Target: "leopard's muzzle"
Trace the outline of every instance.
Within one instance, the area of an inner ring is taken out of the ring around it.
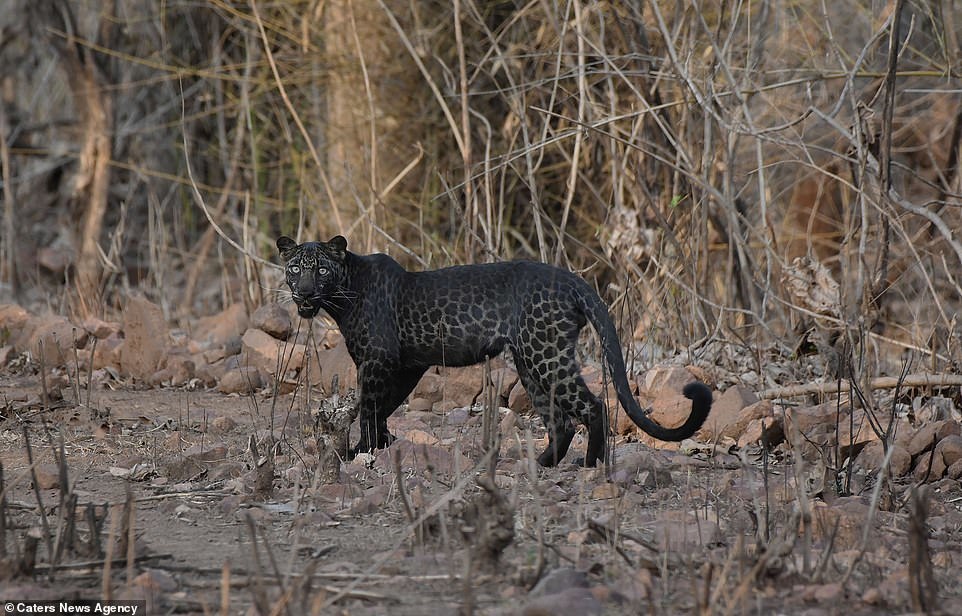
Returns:
[[[322,301],[320,296],[314,296],[306,298],[294,295],[293,300],[297,308],[298,315],[302,318],[307,319],[311,319],[315,317],[321,309],[321,305]]]

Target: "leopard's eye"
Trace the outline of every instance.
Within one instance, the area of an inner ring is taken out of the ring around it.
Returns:
[[[317,270],[318,274],[322,276],[327,275],[329,271],[328,268],[322,266],[317,268],[319,269]]]
[[[300,267],[296,265],[292,265],[289,269],[291,273],[298,274],[300,271]]]

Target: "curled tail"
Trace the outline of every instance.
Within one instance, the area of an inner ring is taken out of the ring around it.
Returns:
[[[703,383],[697,381],[687,384],[683,389],[683,394],[692,401],[691,413],[682,425],[674,428],[665,427],[651,419],[631,393],[619,339],[613,323],[603,302],[592,290],[584,299],[583,309],[587,318],[601,338],[604,358],[608,366],[618,399],[625,412],[636,425],[652,437],[665,441],[681,441],[690,437],[701,428],[709,413],[712,402],[711,390]]]

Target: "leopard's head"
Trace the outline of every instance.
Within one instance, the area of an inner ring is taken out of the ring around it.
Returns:
[[[326,242],[307,242],[298,245],[294,240],[286,236],[282,236],[275,241],[281,257],[285,263],[286,281],[292,292],[292,298],[297,308],[298,314],[303,318],[313,318],[321,309],[332,306],[335,301],[343,297],[343,282],[346,274],[345,261],[347,250],[347,241],[343,236],[337,236]]]

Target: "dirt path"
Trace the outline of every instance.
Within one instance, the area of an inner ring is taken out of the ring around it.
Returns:
[[[316,455],[312,419],[299,399],[261,394],[247,397],[169,389],[98,391],[88,407],[75,405],[71,389],[46,412],[30,406],[39,386],[35,376],[0,376],[6,411],[0,438],[8,512],[7,554],[23,546],[28,529],[41,526],[24,445],[23,426],[28,428],[51,538],[63,527],[54,449],[62,432],[70,491],[78,501],[77,545],[90,538],[83,505],[108,503],[122,513],[128,489],[133,499],[136,562],[119,561],[110,572],[113,597],[144,597],[159,612],[200,613],[218,611],[227,595],[230,614],[285,605],[290,613],[449,614],[472,606],[476,613],[686,613],[706,607],[711,612],[775,609],[791,613],[871,613],[912,608],[908,542],[912,529],[906,503],[873,504],[868,486],[861,495],[837,498],[827,489],[807,497],[811,520],[800,522],[796,472],[810,479],[818,469],[770,457],[767,474],[756,451],[741,459],[729,454],[662,452],[619,439],[610,471],[564,466],[530,473],[525,434],[539,447],[539,422],[514,416],[502,426],[503,441],[493,477],[500,505],[480,486],[472,466],[482,460],[480,413],[398,413],[391,430],[402,438],[392,447],[366,460],[343,465],[339,483],[318,486],[311,473]],[[957,575],[961,519],[958,483],[944,479],[929,491],[928,541],[940,605],[950,613],[962,607]],[[103,561],[68,549],[60,560],[67,568],[10,578],[0,593],[4,599],[28,596],[102,597]],[[258,494],[257,463],[247,448],[253,434],[261,460],[273,464],[269,493]],[[106,546],[119,530],[100,506],[101,540]],[[42,540],[37,561],[45,568],[50,558]],[[871,521],[871,540],[862,551],[863,528]],[[223,595],[225,565],[230,567],[229,592]],[[86,560],[97,563],[86,569],[73,568]],[[904,486],[896,486],[895,494],[908,499]],[[419,530],[410,517],[425,518]],[[508,539],[492,549],[495,536]]]

